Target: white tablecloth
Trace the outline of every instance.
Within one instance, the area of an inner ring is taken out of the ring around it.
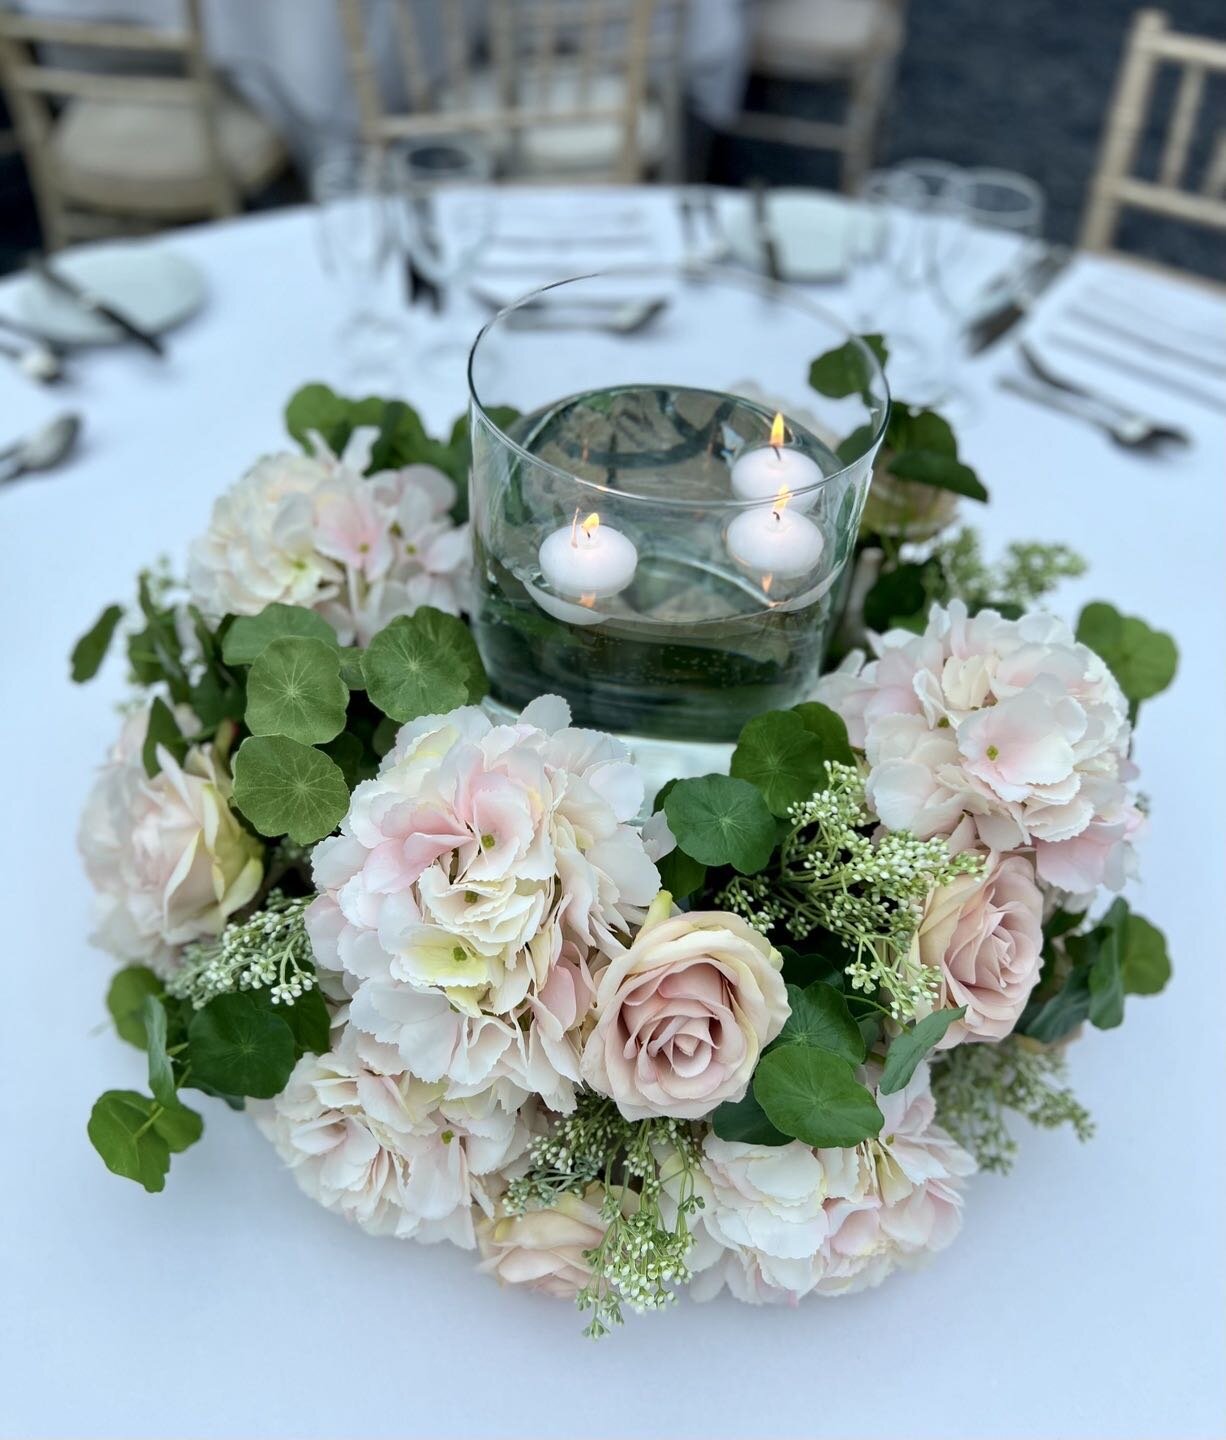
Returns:
[[[86,945],[90,903],[72,837],[91,772],[114,733],[120,666],[84,690],[68,684],[67,650],[105,602],[127,597],[135,569],[163,551],[179,558],[218,494],[260,452],[282,445],[281,405],[300,381],[337,377],[331,342],[337,302],[319,276],[305,217],[289,212],[180,233],[170,242],[205,270],[212,294],[206,311],[173,337],[163,366],[126,347],[83,359],[75,388],[56,397],[0,370],[0,438],[73,403],[88,419],[82,452],[59,473],[0,492],[4,802],[0,862],[6,904],[1,1212],[0,1430],[7,1436],[363,1436],[811,1436],[961,1440],[989,1437],[1209,1437],[1223,1434],[1224,980],[1221,922],[1226,771],[1223,595],[1226,447],[1221,414],[1098,375],[1190,428],[1196,448],[1163,463],[1123,453],[1083,426],[999,393],[991,379],[1011,363],[1006,346],[969,372],[978,413],[964,448],[993,491],[993,505],[972,515],[993,547],[1016,536],[1068,540],[1087,555],[1093,569],[1059,598],[1064,610],[1101,596],[1176,633],[1183,655],[1176,689],[1144,710],[1137,751],[1154,811],[1135,900],[1168,933],[1177,976],[1165,996],[1132,1001],[1123,1031],[1090,1034],[1072,1053],[1073,1082],[1099,1124],[1094,1142],[1026,1130],[1014,1176],[971,1182],[962,1237],[924,1273],[896,1276],[878,1291],[789,1311],[718,1302],[636,1320],[599,1347],[582,1341],[570,1307],[495,1286],[460,1251],[373,1240],[304,1199],[253,1126],[206,1100],[206,1140],[175,1160],[165,1193],[155,1198],[105,1172],[84,1134],[90,1104],[105,1087],[144,1084],[142,1058],[107,1031],[102,1001],[109,964]],[[1095,277],[1211,328],[1225,313],[1198,292],[1104,260],[1083,259],[1045,300],[1039,323]],[[464,397],[431,391],[428,419],[449,421]],[[638,198],[670,236],[674,213],[660,193]]]
[[[236,85],[279,129],[300,160],[307,160],[323,138],[336,139],[357,133],[357,108],[349,78],[336,0],[204,0],[204,20],[207,45],[215,64],[232,76]],[[742,97],[748,52],[748,0],[690,0],[683,59],[686,88],[697,112],[713,124],[726,123],[736,114]],[[17,8],[40,15],[92,20],[123,20],[167,27],[182,22],[183,0],[16,0]],[[384,91],[393,102],[403,87],[392,5],[403,0],[367,0],[370,46]],[[425,14],[440,0],[414,0]],[[427,65],[438,64],[439,55],[427,55]]]

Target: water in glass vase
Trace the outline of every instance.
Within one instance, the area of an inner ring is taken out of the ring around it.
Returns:
[[[517,709],[544,692],[559,693],[569,700],[576,723],[628,734],[691,741],[733,741],[747,720],[769,708],[795,704],[811,695],[839,599],[837,581],[855,538],[867,475],[850,476],[832,449],[839,436],[818,437],[789,418],[785,445],[832,478],[794,498],[760,502],[754,513],[766,524],[775,519],[771,505],[797,507],[787,524],[818,529],[820,557],[802,574],[785,574],[740,562],[729,546],[728,525],[747,509],[733,492],[730,469],[747,446],[766,444],[773,416],[766,408],[720,392],[657,385],[620,387],[572,396],[514,422],[507,431],[517,448],[508,447],[479,423],[474,426],[474,533],[478,592],[473,626],[496,700]],[[590,542],[593,550],[631,560],[619,569],[612,595],[598,582],[609,577],[594,558],[590,587],[584,577],[582,546]],[[543,543],[558,531],[575,545],[574,564],[560,571],[540,555]]]

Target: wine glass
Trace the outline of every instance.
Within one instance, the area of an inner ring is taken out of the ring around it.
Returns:
[[[457,296],[460,282],[471,273],[494,228],[494,203],[488,185],[494,169],[489,151],[471,136],[438,136],[397,145],[391,156],[399,195],[404,239],[415,266],[433,288],[436,312],[442,333],[422,350],[418,358],[426,371],[446,379],[461,380],[476,324],[466,325]]]
[[[317,217],[317,236],[322,266],[341,292],[343,316],[337,338],[338,347],[353,380],[370,371],[384,379],[402,338],[396,315],[396,302],[389,289],[397,246],[390,204],[386,158],[380,150],[362,145],[328,146],[312,169],[311,186]]]

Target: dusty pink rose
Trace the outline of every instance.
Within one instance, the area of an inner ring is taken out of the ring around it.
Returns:
[[[779,952],[741,918],[726,912],[694,912],[665,918],[672,902],[666,893],[659,898],[629,949],[609,964],[599,977],[596,1001],[597,1022],[584,1048],[581,1064],[584,1079],[593,1089],[614,1099],[623,1116],[634,1121],[660,1114],[692,1119],[706,1115],[724,1101],[742,1098],[762,1048],[780,1032],[789,1012]]]
[[[477,1229],[478,1243],[484,1258],[480,1269],[496,1276],[501,1283],[522,1285],[560,1299],[572,1300],[591,1280],[591,1267],[585,1253],[599,1247],[608,1226],[601,1213],[603,1188],[593,1184],[582,1197],[572,1193],[563,1194],[552,1207],[481,1223]]]
[[[952,1024],[937,1048],[947,1048],[964,1041],[997,1041],[1012,1031],[1038,979],[1041,965],[1043,904],[1030,858],[1017,856],[990,860],[982,875],[963,875],[934,890],[912,945],[920,963],[941,972],[940,1007],[966,1006],[966,1016]]]

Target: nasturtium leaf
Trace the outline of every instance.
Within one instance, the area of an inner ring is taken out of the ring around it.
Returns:
[[[371,778],[377,771],[377,759],[362,741],[348,729],[320,747],[340,768],[351,791],[362,779]]]
[[[188,1057],[193,1077],[227,1094],[269,1099],[283,1090],[295,1062],[294,1036],[289,1025],[257,995],[249,991],[218,995],[193,1016],[188,1031]]]
[[[665,799],[664,810],[670,828],[680,847],[692,858],[705,865],[730,865],[745,874],[759,872],[768,862],[776,841],[776,823],[760,790],[749,781],[728,776],[712,775],[679,781]]]
[[[227,665],[251,665],[269,643],[286,638],[311,638],[334,647],[338,644],[335,629],[322,617],[310,609],[273,602],[255,616],[243,616],[235,618],[226,632],[222,644],[222,656]]]
[[[157,1102],[135,1091],[107,1091],[94,1104],[87,1127],[88,1137],[110,1171],[139,1183],[150,1193],[162,1191],[170,1160],[169,1144],[153,1125]]]
[[[1124,925],[1122,966],[1124,987],[1127,993],[1142,995],[1157,994],[1163,989],[1170,977],[1171,967],[1164,933],[1142,916],[1130,913]]]
[[[366,683],[362,662],[363,650],[353,645],[340,649],[340,671],[342,680],[350,690],[364,690]]]
[[[71,654],[71,677],[74,682],[80,683],[95,677],[108,651],[117,626],[123,615],[123,608],[115,603],[105,608],[94,624],[76,643]]]
[[[743,727],[731,759],[730,774],[758,786],[773,814],[784,817],[792,805],[809,799],[825,783],[824,753],[820,740],[810,732],[801,716],[789,711],[768,711],[753,718]]]
[[[807,701],[794,706],[791,712],[800,718],[808,731],[817,738],[822,747],[823,760],[851,765],[855,763],[855,757],[849,741],[846,723],[837,713],[825,705],[814,701]]]
[[[970,499],[984,501],[988,500],[988,492],[973,469],[953,456],[937,450],[916,448],[895,454],[889,462],[889,473],[901,479],[921,483],[934,488],[945,490]]]
[[[898,620],[922,613],[927,603],[927,591],[924,581],[924,566],[905,562],[882,574],[868,591],[863,606],[864,623],[872,630],[885,631],[893,627]]]
[[[331,1018],[321,993],[317,986],[299,996],[292,1004],[279,1004],[273,1007],[273,1014],[284,1021],[289,1027],[294,1041],[296,1058],[307,1052],[321,1054],[330,1049],[331,1037]]]
[[[1093,602],[1084,607],[1077,622],[1076,638],[1096,652],[1108,666],[1135,712],[1139,703],[1160,693],[1168,687],[1175,677],[1178,661],[1177,647],[1171,635],[1153,629],[1139,618],[1125,616],[1105,602]]]
[[[146,1038],[149,1084],[154,1098],[163,1106],[170,1107],[177,1103],[175,1082],[172,1065],[166,1049],[167,1018],[161,997],[150,995],[145,998],[142,1011]]]
[[[160,746],[181,764],[187,755],[188,741],[182,733],[172,711],[160,697],[154,699],[150,708],[145,737],[142,748],[142,760],[146,773],[151,777],[156,776],[162,766],[157,753]]]
[[[246,724],[254,735],[285,735],[306,745],[333,740],[344,728],[349,692],[340,675],[340,658],[336,648],[315,638],[287,637],[270,642],[252,664],[247,681]]]
[[[684,899],[699,889],[706,879],[706,867],[689,856],[679,847],[657,861],[662,889],[669,891],[677,901]]]
[[[798,1045],[817,1047],[837,1055],[852,1064],[862,1063],[866,1054],[863,1038],[842,994],[830,984],[818,981],[802,989],[792,983],[787,986],[790,1014],[780,1034],[771,1046]]]
[[[714,1132],[719,1139],[732,1142],[770,1146],[788,1145],[791,1138],[777,1130],[767,1118],[750,1087],[742,1100],[734,1102],[730,1101],[721,1104],[710,1117]]]
[[[874,332],[860,333],[859,338],[873,353],[883,368],[888,363],[889,351],[887,342],[882,334]]]
[[[234,803],[263,836],[287,835],[300,844],[309,844],[326,836],[338,825],[348,809],[350,794],[340,767],[320,751],[284,736],[249,736],[238,749],[234,762]]]
[[[165,992],[162,981],[147,967],[135,965],[123,968],[115,974],[108,989],[106,1004],[119,1035],[123,1040],[139,1049],[146,1049],[144,1006],[147,996],[159,997]]]
[[[769,1121],[781,1132],[816,1148],[848,1148],[880,1132],[884,1118],[869,1090],[856,1078],[852,1063],[826,1050],[799,1045],[789,1045],[769,1051],[760,1061],[754,1075],[753,1092]]]
[[[197,1112],[177,1101],[173,1105],[161,1107],[154,1114],[153,1127],[166,1143],[171,1153],[181,1153],[199,1140],[203,1132],[203,1119]]]
[[[335,451],[341,448],[352,426],[351,414],[352,404],[321,383],[310,383],[299,387],[287,404],[285,415],[286,428],[292,437],[305,448],[309,446],[311,431],[321,435]],[[338,440],[337,433],[344,426],[344,437]]]
[[[842,345],[819,356],[810,365],[809,384],[817,392],[831,398],[839,398],[862,393],[869,387],[870,367],[859,345],[852,339]]]
[[[783,961],[782,976],[789,986],[794,985],[802,989],[819,980],[832,985],[837,989],[843,989],[843,972],[850,959],[837,960],[827,953],[824,946],[819,949],[807,949],[805,953],[787,946],[779,946]]]
[[[363,667],[369,699],[391,719],[402,722],[427,714],[442,713],[463,704],[477,701],[486,693],[487,682],[471,632],[462,621],[429,607],[421,607],[411,616],[397,618],[375,635],[363,655]]]
[[[896,419],[899,423],[899,435],[892,431],[887,436],[887,444],[901,449],[926,451],[957,458],[957,443],[952,427],[946,419],[936,412],[928,409],[909,410],[900,406],[892,415],[892,421]]]
[[[944,1036],[951,1024],[965,1015],[966,1006],[936,1010],[894,1038],[890,1043],[878,1088],[881,1094],[891,1094],[903,1089],[910,1081],[918,1065]]]
[[[1090,1006],[1089,965],[1079,965],[1072,970],[1059,991],[1040,1002],[1031,1002],[1027,1007],[1016,1030],[1044,1044],[1052,1044],[1062,1039],[1087,1019]]]

